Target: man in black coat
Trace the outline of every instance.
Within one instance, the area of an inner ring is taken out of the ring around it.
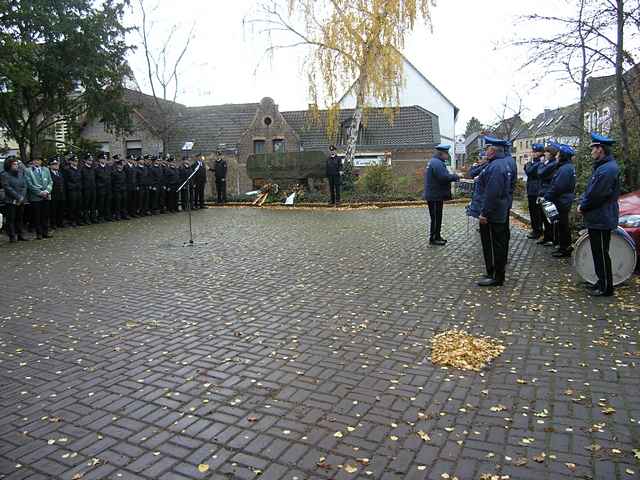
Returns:
[[[98,157],[98,163],[95,168],[96,196],[96,202],[98,213],[98,222],[112,221],[111,206],[111,167],[106,163],[106,154],[102,153]]]
[[[150,187],[151,183],[150,172],[150,155],[146,155],[142,158],[138,158],[138,174],[140,190],[139,191],[139,215],[150,215]]]
[[[113,212],[116,220],[125,220],[129,218],[126,206],[127,190],[127,182],[126,171],[125,173],[123,162],[118,159],[115,163],[111,175],[111,192],[113,200]]]
[[[180,201],[182,212],[189,208],[193,208],[193,193],[192,182],[189,184],[184,186],[180,192]],[[192,172],[191,166],[188,161],[187,157],[183,157],[182,161],[183,161],[182,165],[179,169],[179,181],[180,185],[187,181]]]
[[[329,182],[330,196],[330,200],[329,204],[337,206],[340,204],[341,184],[342,167],[343,169],[342,160],[336,155],[336,146],[332,145],[329,148],[330,154],[326,162],[326,174]]]
[[[149,169],[150,185],[150,209],[154,215],[160,213],[160,199],[163,177],[163,169],[159,161],[158,157],[154,155],[152,158],[152,164]]]
[[[207,181],[207,174],[205,165],[204,160],[204,155],[200,154],[195,163],[194,161],[193,167],[194,171],[197,167],[198,170],[193,179],[194,187],[194,208],[204,208],[205,185]]]
[[[167,164],[164,171],[164,181],[166,188],[166,206],[168,211],[173,213],[178,211],[178,196],[177,189],[180,185],[180,173],[175,163],[173,155],[167,159]]]
[[[49,162],[49,168],[52,180],[52,186],[50,210],[50,225],[52,229],[64,227],[64,217],[66,210],[66,201],[65,180],[60,170],[60,163],[58,157],[53,157]]]
[[[138,192],[139,188],[138,177],[138,169],[136,168],[135,157],[132,155],[128,155],[124,168],[126,183],[126,193],[125,208],[127,213],[127,217],[137,217]]]
[[[81,224],[97,223],[96,212],[96,179],[95,170],[93,164],[93,157],[88,153],[85,157],[84,164],[81,169],[83,208],[83,219]]]
[[[78,166],[78,158],[73,154],[68,160],[68,167],[64,169],[63,173],[68,214],[71,226],[75,227],[79,226],[82,222],[83,199],[82,195],[83,191],[82,173]]]
[[[223,156],[221,151],[216,151],[217,158],[214,164],[214,169],[209,169],[214,172],[217,196],[216,204],[221,204],[226,203],[226,180],[227,172],[228,168],[227,163]]]

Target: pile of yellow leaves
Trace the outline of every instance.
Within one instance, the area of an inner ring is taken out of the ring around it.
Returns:
[[[490,337],[476,337],[463,331],[455,330],[448,330],[435,336],[432,341],[432,347],[431,360],[434,364],[453,367],[458,369],[478,371],[485,367],[485,365],[504,352],[505,347]]]

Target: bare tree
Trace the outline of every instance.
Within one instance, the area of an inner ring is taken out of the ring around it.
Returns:
[[[492,134],[512,142],[522,129],[524,122],[521,117],[524,112],[523,99],[517,94],[514,102],[508,97],[505,98],[500,111],[496,112],[496,118],[492,124],[488,129]]]
[[[142,17],[142,24],[139,32],[141,37],[142,46],[146,62],[146,74],[153,99],[152,105],[145,105],[144,112],[138,112],[144,125],[155,135],[161,139],[163,154],[167,154],[170,141],[178,134],[178,127],[180,119],[181,106],[176,103],[179,90],[180,68],[194,36],[195,28],[195,21],[192,25],[185,39],[181,41],[177,38],[180,29],[176,24],[172,25],[158,50],[152,46],[150,39],[154,23],[148,17],[144,0],[139,0],[139,5]],[[173,44],[177,42],[180,46],[176,49]],[[137,90],[141,90],[139,84]],[[178,53],[173,55],[174,50]]]

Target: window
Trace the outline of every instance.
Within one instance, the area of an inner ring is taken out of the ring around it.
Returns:
[[[101,142],[101,144],[100,151],[102,152],[109,153],[110,151],[110,146],[109,142]]]
[[[126,141],[126,155],[129,156],[129,155],[140,156],[142,155],[142,142],[139,140],[133,140],[131,141]]]
[[[265,140],[254,140],[254,154],[261,154],[265,153]]]
[[[285,141],[282,139],[274,139],[273,142],[273,152],[276,153],[285,152]]]

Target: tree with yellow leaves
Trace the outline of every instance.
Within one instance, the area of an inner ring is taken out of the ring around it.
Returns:
[[[273,0],[260,5],[261,14],[258,19],[250,21],[264,26],[261,32],[269,35],[272,44],[266,49],[269,55],[282,48],[307,47],[306,66],[311,100],[317,112],[320,96],[328,110],[327,131],[330,138],[335,138],[338,130],[339,106],[338,102],[341,95],[352,87],[356,100],[356,105],[348,132],[345,155],[345,170],[350,171],[356,148],[358,135],[365,111],[372,101],[377,100],[387,107],[391,119],[395,108],[399,103],[399,94],[403,79],[403,65],[401,53],[407,34],[412,31],[418,20],[430,24],[430,10],[433,0]],[[281,37],[291,42],[278,44]]]

